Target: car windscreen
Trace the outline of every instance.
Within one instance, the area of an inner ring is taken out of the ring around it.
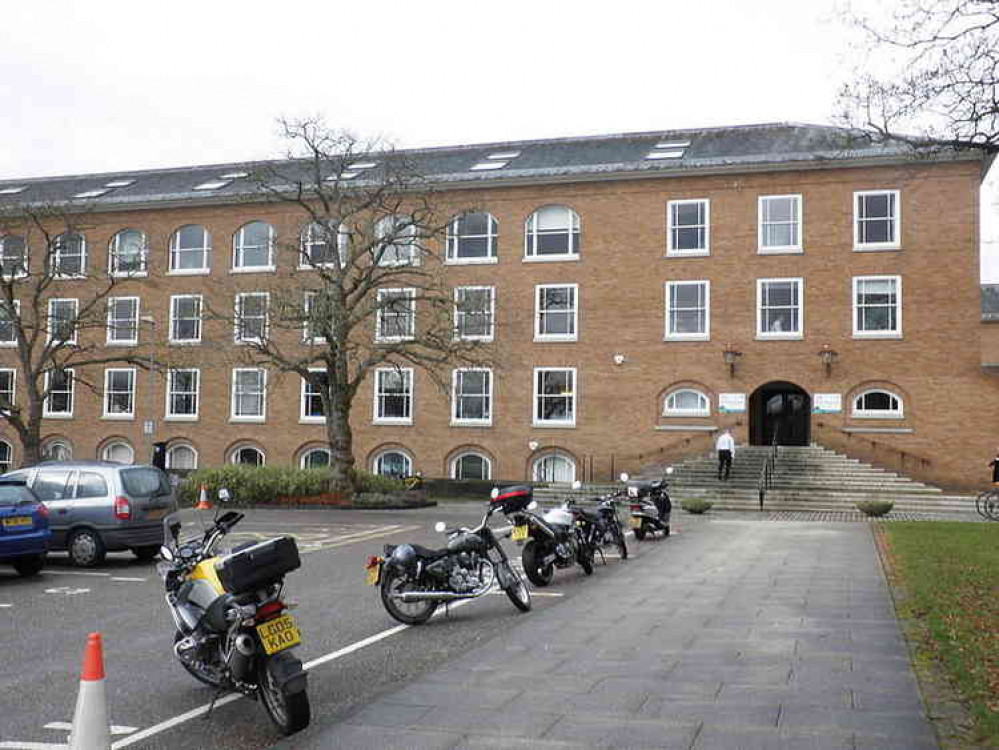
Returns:
[[[127,494],[134,497],[170,494],[171,487],[165,474],[156,469],[150,468],[134,468],[132,469],[122,469],[121,474],[123,486]]]
[[[0,507],[7,507],[16,505],[21,502],[30,502],[36,499],[26,487],[17,485],[0,485]]]

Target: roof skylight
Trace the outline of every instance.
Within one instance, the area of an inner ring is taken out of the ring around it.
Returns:
[[[233,172],[230,172],[220,175],[220,179],[225,180],[229,180],[243,178],[248,177],[250,173],[243,171],[237,171]]]
[[[24,186],[18,186],[16,187],[10,187],[0,188],[0,195],[8,195],[17,194],[23,192],[27,188]]]
[[[507,151],[505,152],[500,152],[489,154],[486,158],[490,160],[510,160],[518,157],[522,153],[519,151]]]
[[[74,198],[79,198],[83,199],[88,198],[93,198],[101,196],[109,192],[109,189],[105,188],[84,191],[73,195]]]
[[[205,191],[218,189],[224,187],[229,184],[230,180],[215,180],[211,181],[207,181],[199,184],[193,187],[194,190]]]
[[[501,169],[509,163],[505,161],[484,161],[475,164],[469,169],[472,171],[484,171]]]
[[[653,149],[645,158],[648,160],[680,159],[685,155],[685,150],[690,144],[689,140],[683,141],[661,141],[654,144]]]
[[[115,180],[105,183],[105,188],[113,188],[126,187],[131,185],[135,183],[136,179],[121,179],[119,180]]]
[[[361,170],[370,169],[377,166],[377,162],[356,162],[348,165],[351,170]]]
[[[657,150],[653,151],[646,156],[646,159],[651,160],[673,159],[682,158],[684,154],[684,150],[680,149],[675,150]]]

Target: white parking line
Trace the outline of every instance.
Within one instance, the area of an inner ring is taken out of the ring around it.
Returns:
[[[13,607],[13,603],[0,603],[0,608],[9,608]]]
[[[44,570],[44,574],[55,575],[91,576],[96,577],[109,577],[113,574],[104,572],[76,571],[71,570],[69,571],[51,570],[47,568]]]
[[[73,726],[71,722],[51,722],[42,727],[46,729],[69,731],[72,731]],[[136,731],[137,727],[132,727],[115,725],[111,725],[110,730],[111,734],[128,734]]]
[[[148,580],[147,578],[143,577],[118,577],[112,576],[110,580],[112,581],[127,582],[144,582]]]
[[[0,749],[7,750],[67,750],[68,745],[64,743],[51,743],[19,741],[4,741],[0,743]]]

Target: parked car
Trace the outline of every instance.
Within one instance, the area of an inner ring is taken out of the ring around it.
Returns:
[[[0,479],[0,564],[13,566],[20,576],[33,576],[43,568],[51,534],[48,509],[26,485],[22,479]]]
[[[131,550],[140,560],[153,560],[162,542],[162,519],[177,508],[171,485],[165,473],[152,466],[93,461],[48,462],[11,472],[0,478],[23,479],[49,510],[52,535],[50,550],[67,550],[73,565],[91,567],[102,562],[107,551]]]

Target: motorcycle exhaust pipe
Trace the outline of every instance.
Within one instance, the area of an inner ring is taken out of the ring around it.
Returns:
[[[244,633],[237,636],[234,640],[234,646],[228,658],[228,663],[234,677],[238,680],[243,680],[248,677],[252,669],[253,657],[256,652],[256,645],[252,637]]]
[[[392,598],[396,599],[405,603],[421,601],[449,601],[453,600],[477,598],[487,593],[491,589],[486,589],[477,593],[460,593],[441,591],[417,592],[404,592],[392,595]]]

